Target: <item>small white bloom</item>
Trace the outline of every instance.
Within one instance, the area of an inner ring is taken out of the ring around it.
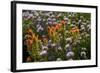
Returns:
[[[43,21],[46,21],[46,19],[43,19]]]
[[[68,19],[65,15],[64,20],[67,20],[68,22]]]
[[[79,20],[79,24],[81,21],[82,20]]]
[[[81,49],[85,51],[87,49],[84,47]]]
[[[73,24],[69,25],[72,27],[75,27],[75,25]]]
[[[66,42],[70,42],[71,43],[72,42],[72,38],[66,38]]]
[[[45,36],[47,35],[42,35],[43,38],[47,37]]]
[[[52,15],[50,16],[53,18],[56,16]]]
[[[67,31],[66,29],[66,34],[69,33],[68,29]]]
[[[87,26],[88,29],[91,29],[91,25],[89,23]]]
[[[84,36],[88,37],[91,35],[87,34]]]
[[[29,14],[30,17],[33,17],[33,14]]]
[[[81,54],[81,56],[86,56],[86,52],[84,51],[82,51]]]
[[[56,16],[60,17],[62,14],[60,13]]]
[[[80,35],[78,39],[81,40],[82,38]]]
[[[74,56],[74,52],[71,51],[67,53],[66,56],[66,57],[70,58],[68,57],[73,57]]]
[[[62,50],[61,45],[60,47],[59,45],[58,50]]]
[[[33,18],[33,14],[29,14],[27,18],[29,18],[27,19]]]
[[[84,28],[84,25],[81,25],[81,28]]]
[[[71,17],[73,15],[69,14],[68,17]]]
[[[71,24],[71,20],[69,19],[68,18],[68,23],[66,24],[70,25]]]
[[[88,20],[85,22],[88,24],[91,22]]]
[[[49,13],[45,13],[46,17],[47,16],[51,15]]]
[[[66,38],[66,41],[71,41],[73,39],[71,38]]]
[[[40,16],[39,15],[37,11],[34,11],[34,15],[36,16]]]
[[[52,45],[53,47],[57,45],[55,44],[54,42]]]
[[[77,21],[72,21],[73,24],[77,23],[75,22]]]
[[[61,58],[57,58],[57,61],[61,61],[62,59]]]
[[[81,36],[84,36],[84,33],[81,33]]]
[[[42,25],[38,24],[37,23],[36,28],[38,28]]]
[[[83,17],[84,16],[80,16],[81,20]]]
[[[76,40],[76,43],[80,43],[80,40]]]
[[[56,21],[56,19],[54,18],[51,20]]]
[[[81,30],[85,30],[85,27],[81,27]]]
[[[47,21],[51,21],[51,20],[50,16],[47,20]]]
[[[81,24],[86,25],[85,21],[84,23]]]
[[[52,10],[50,13],[49,11],[49,14],[53,14]]]
[[[41,17],[37,17],[39,18],[36,20],[41,21],[42,20]]]
[[[51,43],[53,41],[50,40],[47,42]]]
[[[53,24],[57,24],[57,22],[53,22]]]
[[[67,44],[66,43],[65,48],[69,48],[70,46],[71,45]]]
[[[45,29],[41,26],[40,25],[37,29],[37,32],[43,31]]]
[[[60,36],[60,40],[61,39],[64,37]]]
[[[46,55],[48,53],[46,52],[48,51],[44,50],[40,52],[40,55]]]
[[[49,21],[48,24],[53,24],[52,21]]]
[[[23,13],[23,16],[27,17],[29,14],[28,10],[27,12]]]
[[[42,46],[42,50],[46,49],[47,51],[48,49],[48,47],[43,45]]]

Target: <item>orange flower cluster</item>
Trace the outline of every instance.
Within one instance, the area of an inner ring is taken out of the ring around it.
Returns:
[[[54,26],[48,26],[48,30],[50,34],[51,34],[56,31],[60,29],[62,26],[63,25],[67,22],[63,20],[62,21]]]
[[[33,33],[32,29],[28,29],[24,38],[25,40],[26,38],[25,42],[27,46],[29,46],[28,50],[29,48],[31,51],[32,44],[39,41],[38,35],[37,35],[34,33]]]
[[[59,23],[64,24],[66,24],[66,22],[67,21],[63,20]]]
[[[75,27],[71,29],[70,32],[73,33],[79,33],[79,31],[78,27]]]
[[[60,28],[61,28],[62,24],[57,24],[54,26],[48,26],[48,33],[51,37],[51,35],[55,35]]]
[[[78,27],[75,27],[71,29],[70,32],[75,40],[76,39],[77,39],[79,35],[79,31],[80,31]]]

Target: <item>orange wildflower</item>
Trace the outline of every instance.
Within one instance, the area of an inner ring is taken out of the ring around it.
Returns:
[[[57,30],[61,27],[60,26],[58,23],[55,27],[56,31]]]
[[[28,34],[32,35],[33,33],[32,29],[29,28],[27,31],[27,35]]]
[[[52,30],[50,26],[48,26],[48,34],[51,35]]]
[[[38,42],[39,38],[38,40],[38,35],[35,35],[33,41]]]
[[[64,19],[63,21],[62,19],[61,24],[65,24],[66,23]]]
[[[73,33],[78,32],[79,34],[79,29],[76,27],[73,28],[69,31]]]

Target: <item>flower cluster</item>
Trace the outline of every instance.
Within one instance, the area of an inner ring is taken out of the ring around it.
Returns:
[[[83,60],[90,59],[91,57],[91,46],[90,48],[91,42],[91,25],[90,27],[91,21],[91,14],[87,13],[83,13],[69,12],[63,12],[47,11],[43,11],[27,10],[23,10],[22,15],[23,24],[22,22],[23,30],[23,62],[37,62],[52,61],[56,61],[73,60]]]

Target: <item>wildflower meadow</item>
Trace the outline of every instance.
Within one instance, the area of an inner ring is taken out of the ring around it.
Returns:
[[[74,12],[67,12],[51,11],[27,10],[23,10],[22,13],[22,29],[23,37],[22,35],[23,51],[23,62],[38,62],[55,61],[62,61],[79,60],[86,60],[91,59],[91,15],[90,13]]]

